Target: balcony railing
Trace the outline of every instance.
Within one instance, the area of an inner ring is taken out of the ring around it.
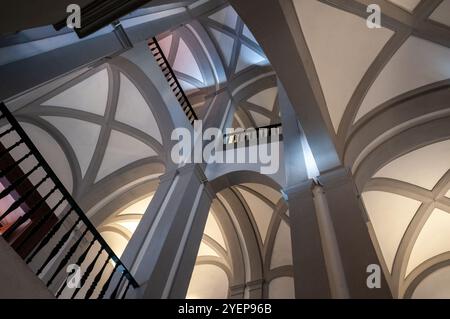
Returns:
[[[188,118],[188,119],[192,125],[198,118],[193,108],[183,90],[176,76],[163,52],[156,39],[153,37],[148,44],[151,51],[163,73],[168,82],[169,85],[176,97],[182,109]]]
[[[282,124],[274,124],[268,126],[238,130],[234,132],[229,134],[225,134],[223,138],[223,149],[226,150],[232,148],[244,147],[248,147],[253,144],[253,145],[257,145],[267,143],[282,141],[283,137],[282,132]]]
[[[98,232],[34,145],[19,123],[3,103],[0,103],[0,183],[2,187],[0,195],[0,234],[18,253],[36,274],[58,298],[113,298],[124,298],[130,288],[137,288],[138,284],[125,266]],[[74,273],[67,274],[69,264],[71,271],[79,271],[78,281]]]

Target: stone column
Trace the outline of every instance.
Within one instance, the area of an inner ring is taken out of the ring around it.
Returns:
[[[292,246],[294,276],[295,296],[300,299],[309,298],[331,298],[328,280],[327,271],[322,250],[321,240],[312,191],[315,182],[308,179],[308,172],[301,142],[303,134],[293,107],[282,84],[278,80],[278,100],[280,108],[283,132],[284,154],[284,161],[286,176],[285,186],[283,193],[289,207],[290,223]]]
[[[380,271],[381,281],[381,288],[370,289],[367,285],[367,267],[372,264],[380,264],[370,237],[367,225],[367,217],[350,173],[346,168],[340,168],[318,176],[317,181],[307,181],[284,190],[286,195],[290,211],[296,298],[392,298],[391,294],[383,273]]]
[[[329,284],[331,297],[337,299],[349,298],[349,294],[345,274],[343,267],[335,231],[331,217],[328,202],[326,196],[322,187],[315,182],[312,190],[314,201],[314,205],[322,248]]]
[[[140,285],[139,289],[128,293],[127,298],[184,298],[188,288],[213,196],[200,165],[194,164],[189,164],[176,170],[163,175],[159,186],[154,197],[129,243],[121,259],[135,277]]]
[[[299,299],[319,298],[320,299],[331,298],[331,293],[328,278],[327,270],[323,253],[321,239],[312,190],[314,186],[314,182],[310,180],[284,190],[285,195],[289,208],[291,235],[293,260],[295,293],[295,297]]]
[[[367,267],[372,264],[380,265],[379,260],[369,234],[367,224],[368,218],[353,180],[353,178],[349,170],[342,167],[321,175],[318,179],[328,203],[329,211],[335,233],[343,268],[347,282],[348,291],[351,298],[393,298],[383,273],[384,272],[380,272],[381,280],[381,288],[370,289],[367,285],[367,278],[370,274],[367,271]]]

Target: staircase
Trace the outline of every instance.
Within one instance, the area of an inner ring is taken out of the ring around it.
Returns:
[[[125,298],[130,289],[138,288],[137,282],[99,233],[58,178],[17,121],[4,104],[0,104],[0,234],[44,283],[56,298],[84,299],[97,298]]]

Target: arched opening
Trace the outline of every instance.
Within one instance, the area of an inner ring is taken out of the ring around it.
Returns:
[[[203,240],[198,253],[194,273],[199,271],[199,265],[220,265],[229,272],[229,278],[228,297],[237,298],[281,298],[294,296],[293,287],[292,253],[288,209],[276,183],[266,176],[251,172],[235,172],[223,176],[211,182],[217,192],[217,198],[213,202],[203,236]],[[189,291],[195,291],[197,286],[208,284],[201,282],[198,276],[192,276]],[[204,298],[212,298],[216,295],[203,295]],[[217,283],[211,281],[210,286],[214,287]]]

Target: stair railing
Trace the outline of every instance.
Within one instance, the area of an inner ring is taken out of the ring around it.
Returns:
[[[179,103],[182,109],[186,115],[190,123],[193,125],[195,120],[199,120],[194,110],[181,86],[175,74],[163,52],[156,38],[154,36],[148,43],[151,52],[155,58],[157,63],[161,69],[168,83]]]
[[[138,284],[127,268],[121,261],[90,221],[46,161],[18,122],[3,103],[0,103],[0,181],[3,188],[0,193],[0,201],[11,204],[6,209],[0,209],[1,236],[17,251],[36,274],[58,298],[100,298],[124,298],[130,288],[137,288]],[[67,274],[69,264],[73,266],[73,273]],[[77,279],[74,273],[79,270],[78,282],[72,281]],[[110,283],[115,283],[115,287],[110,287]]]

